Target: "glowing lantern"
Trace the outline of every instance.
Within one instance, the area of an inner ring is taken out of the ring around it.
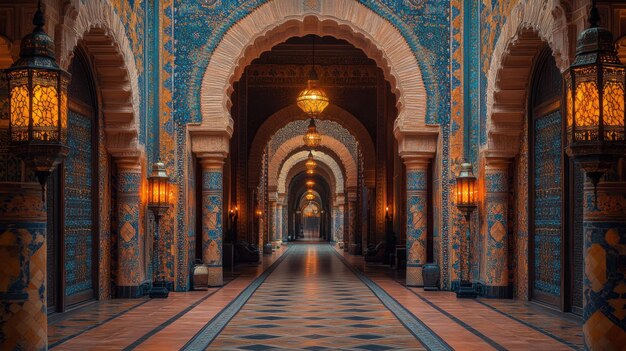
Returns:
[[[314,194],[309,192],[309,194],[308,192],[305,196],[306,200],[311,201],[315,199],[315,195]]]
[[[149,209],[155,213],[155,216],[160,216],[169,206],[169,200],[170,186],[169,177],[166,172],[165,165],[160,160],[152,165],[152,172],[148,179],[148,198],[147,205]]]
[[[5,70],[9,94],[9,109],[10,113],[9,126],[10,141],[16,155],[21,158],[28,167],[33,169],[43,189],[47,178],[57,165],[61,163],[70,150],[66,147],[67,137],[67,124],[68,104],[67,91],[71,75],[59,67],[55,60],[54,50],[55,46],[53,41],[44,31],[44,16],[40,3],[33,20],[35,27],[34,31],[21,39],[20,58],[9,68]]]
[[[473,174],[471,163],[462,163],[460,172],[456,179],[456,206],[465,216],[468,220],[472,212],[477,208],[476,189],[476,178]]]
[[[626,147],[625,125],[626,121],[625,105],[626,67],[621,64],[616,52],[612,33],[606,29],[598,26],[599,16],[594,0],[589,19],[591,26],[578,36],[575,60],[565,73],[566,91],[567,139],[567,153],[579,162],[595,186],[603,175],[625,153]]]
[[[322,138],[320,134],[317,130],[315,123],[315,120],[311,117],[310,122],[307,131],[303,137],[304,143],[306,146],[312,149],[319,147],[321,143]]]
[[[307,160],[305,163],[305,166],[307,170],[307,173],[312,173],[315,168],[316,168],[317,164],[314,159],[313,156],[312,152],[310,151],[308,155]]]
[[[314,69],[312,67],[309,79],[307,82],[307,87],[301,91],[296,100],[297,106],[310,116],[313,117],[319,116],[329,104],[329,99],[325,92],[318,87],[318,78]]]
[[[315,184],[315,181],[311,179],[308,180],[304,183],[306,184],[308,188],[312,188]]]

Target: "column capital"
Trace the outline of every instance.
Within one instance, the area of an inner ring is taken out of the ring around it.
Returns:
[[[438,142],[439,126],[433,125],[426,125],[413,128],[401,128],[397,125],[394,129],[394,135],[398,142],[398,153],[404,161],[406,163],[416,159],[423,159],[428,161],[434,157],[436,153]]]
[[[511,163],[516,154],[508,151],[497,150],[491,149],[485,149],[480,152],[480,157],[484,158],[486,163],[485,164],[489,166],[506,167]]]
[[[189,124],[187,128],[191,142],[191,151],[200,159],[213,159],[222,161],[228,156],[230,140],[231,135],[225,130],[212,128],[198,124]]]
[[[278,200],[278,193],[275,191],[269,191],[268,194],[268,199],[270,203],[276,204],[276,203]]]
[[[276,200],[280,203],[278,204],[284,205],[286,198],[286,194],[284,193],[278,193],[277,197],[278,199]]]
[[[118,169],[133,170],[141,171],[141,161],[143,157],[143,153],[142,150],[127,150],[122,152],[120,151],[113,153],[112,152],[113,160],[118,168]]]
[[[355,187],[349,187],[347,190],[346,194],[347,200],[351,202],[356,201],[357,197],[357,188]]]

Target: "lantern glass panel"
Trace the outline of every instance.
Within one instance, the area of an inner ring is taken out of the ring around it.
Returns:
[[[603,113],[604,135],[604,140],[613,141],[624,140],[624,104],[625,98],[624,85],[622,82],[612,81],[608,81],[604,83],[603,96]]]
[[[302,91],[299,95],[296,100],[298,107],[306,113],[310,115],[317,115],[324,111],[324,110],[329,104],[329,100],[324,91],[316,87],[316,82],[309,80],[307,88]]]
[[[11,130],[11,139],[16,142],[28,140],[28,131],[30,115],[30,92],[28,88],[28,70],[21,70],[9,73],[10,108]]]
[[[598,140],[598,134],[599,116],[600,112],[599,107],[599,93],[596,81],[582,81],[577,84],[575,102],[575,137],[576,141],[591,141]]]

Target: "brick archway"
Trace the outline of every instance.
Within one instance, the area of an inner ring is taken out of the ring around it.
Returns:
[[[496,153],[501,156],[512,157],[519,153],[520,141],[520,134],[522,130],[526,111],[527,93],[534,59],[545,44],[550,47],[558,67],[563,72],[568,68],[570,59],[566,13],[559,0],[521,0],[512,11],[500,34],[494,49],[488,74],[487,91],[487,148],[490,153]]]
[[[292,168],[296,168],[301,164],[307,160],[308,151],[301,151],[294,154],[284,162],[278,173],[276,184],[278,193],[286,193],[290,180],[288,176]],[[330,172],[334,179],[328,182],[335,184],[334,192],[337,194],[344,192],[344,178],[339,165],[333,157],[321,152],[316,152],[316,160],[318,163],[326,166]]]
[[[305,4],[300,0],[273,0],[259,7],[230,28],[213,52],[203,78],[200,101],[201,105],[202,124],[208,128],[232,132],[233,122],[230,116],[230,96],[233,90],[233,83],[239,79],[247,66],[262,53],[291,37],[310,34],[329,35],[346,40],[364,51],[382,69],[396,96],[398,115],[396,124],[400,129],[409,124],[413,127],[425,125],[427,96],[419,65],[411,49],[402,34],[389,22],[357,1],[343,0],[318,0],[310,6]]]

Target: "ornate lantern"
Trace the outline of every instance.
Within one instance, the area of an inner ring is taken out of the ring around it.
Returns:
[[[313,172],[317,165],[317,164],[314,159],[312,152],[311,150],[308,155],[307,160],[305,163],[305,166],[307,170],[307,173],[310,174]]]
[[[301,91],[296,100],[297,105],[306,113],[310,116],[313,117],[319,116],[329,104],[329,99],[325,92],[318,87],[318,78],[314,69],[312,67],[309,79],[307,82],[307,87]]]
[[[321,143],[322,138],[320,134],[317,130],[315,123],[315,120],[311,117],[310,122],[307,131],[303,137],[304,143],[306,146],[312,149],[319,147]]]
[[[313,118],[320,115],[329,104],[329,100],[328,97],[324,91],[318,87],[319,80],[315,68],[315,41],[313,41],[312,53],[313,59],[312,67],[309,73],[309,78],[307,82],[307,87],[301,91],[296,100],[297,105],[306,113]]]
[[[476,178],[473,174],[472,165],[469,163],[462,163],[460,172],[456,179],[456,205],[460,212],[462,212],[468,221],[472,212],[477,208],[476,189]]]
[[[169,177],[166,171],[165,166],[160,160],[152,165],[152,172],[148,179],[148,195],[147,206],[153,212],[155,219],[154,242],[154,264],[156,264],[156,278],[149,293],[150,298],[167,298],[169,293],[161,269],[161,263],[159,258],[160,244],[159,223],[162,216],[169,206]]]
[[[71,75],[59,67],[55,60],[54,43],[44,30],[44,18],[40,2],[33,20],[36,29],[21,40],[20,57],[11,67],[5,70],[9,94],[9,109],[10,113],[9,126],[10,141],[16,155],[23,160],[26,165],[34,170],[43,191],[47,178],[57,165],[61,163],[70,151],[66,145],[67,139],[67,125],[68,103],[67,91]]]
[[[305,183],[309,189],[313,187],[315,185],[315,181],[311,179],[307,179]]]
[[[166,171],[165,166],[161,161],[155,162],[152,167],[152,172],[148,179],[148,197],[147,206],[156,216],[160,217],[165,210],[169,207],[169,189],[170,185],[169,178]]]
[[[591,26],[578,36],[575,60],[565,73],[567,126],[567,154],[578,160],[595,187],[603,174],[626,152],[625,133],[626,114],[625,105],[626,67],[621,64],[616,52],[612,33],[606,29],[598,26],[599,16],[594,0],[589,21]]]
[[[308,192],[305,196],[306,200],[311,201],[315,199],[315,195],[311,192]]]

